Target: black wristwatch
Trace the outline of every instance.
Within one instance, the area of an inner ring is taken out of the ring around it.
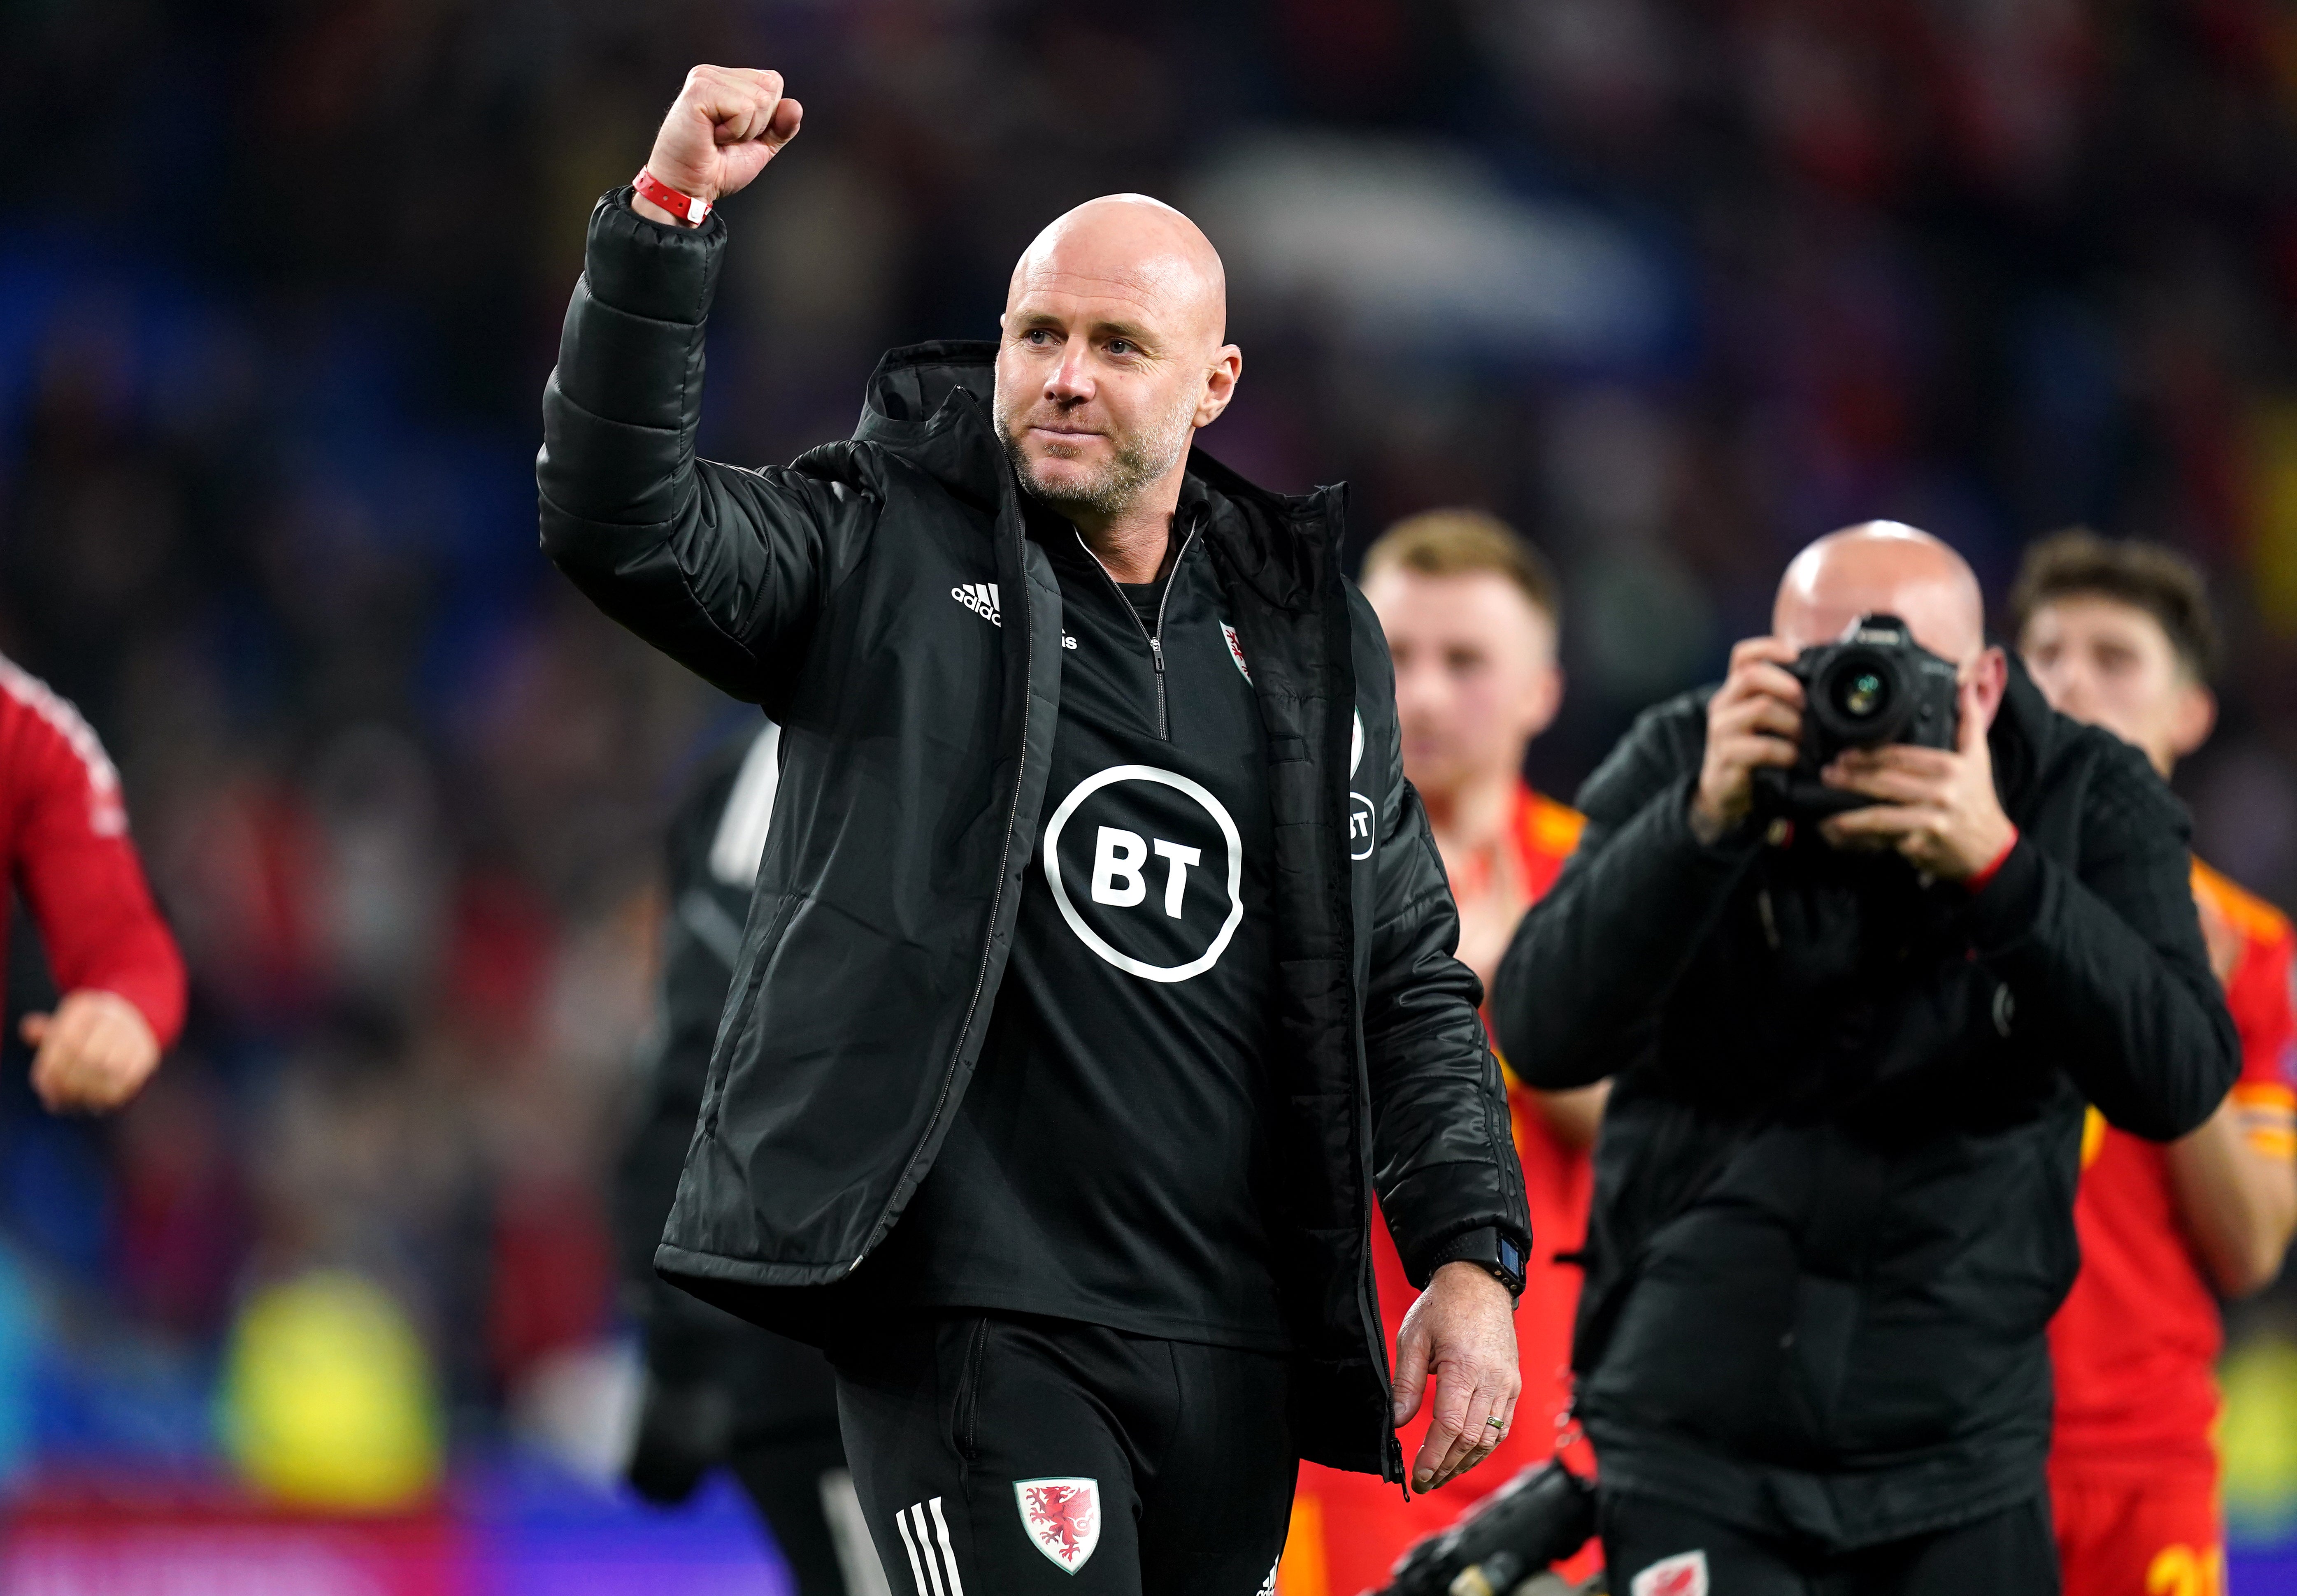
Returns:
[[[1525,1286],[1525,1255],[1521,1246],[1494,1227],[1484,1227],[1458,1235],[1437,1250],[1431,1270],[1453,1262],[1470,1262],[1483,1268],[1506,1287],[1511,1296],[1519,1296]]]

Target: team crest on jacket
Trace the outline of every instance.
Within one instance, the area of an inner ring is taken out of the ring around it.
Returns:
[[[1251,681],[1251,671],[1236,629],[1227,622],[1223,621],[1220,626],[1233,662],[1247,682]]]
[[[1096,1549],[1101,1527],[1100,1501],[1097,1481],[1088,1477],[1051,1477],[1017,1481],[1014,1488],[1023,1525],[1037,1549],[1064,1571],[1074,1573],[1085,1564]]]
[[[1662,1559],[1636,1573],[1630,1584],[1630,1596],[1710,1596],[1708,1567],[1703,1550],[1695,1550]]]

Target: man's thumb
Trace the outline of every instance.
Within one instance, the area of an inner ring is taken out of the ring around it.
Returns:
[[[1420,1407],[1425,1387],[1428,1366],[1428,1353],[1424,1337],[1408,1335],[1399,1339],[1395,1369],[1394,1372],[1392,1413],[1394,1425],[1400,1427],[1410,1420]]]
[[[20,1028],[21,1036],[28,1045],[37,1047],[44,1038],[52,1022],[51,1016],[45,1013],[29,1013],[23,1017]]]

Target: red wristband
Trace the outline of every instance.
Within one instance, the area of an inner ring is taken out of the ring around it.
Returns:
[[[1964,884],[1968,892],[1973,894],[1982,891],[1999,873],[2020,840],[2020,834],[2013,824],[2009,840],[1986,866],[1965,879]]]
[[[711,202],[687,195],[667,185],[642,167],[632,181],[637,194],[682,219],[689,226],[699,226],[706,220],[712,208]]]

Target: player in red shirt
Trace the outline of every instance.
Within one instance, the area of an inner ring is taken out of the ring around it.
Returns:
[[[1460,956],[1488,984],[1523,913],[1551,884],[1579,838],[1581,816],[1530,789],[1520,775],[1527,745],[1555,717],[1563,687],[1556,656],[1560,595],[1547,564],[1504,524],[1478,513],[1440,510],[1401,522],[1367,551],[1363,588],[1382,622],[1395,663],[1404,769],[1426,804],[1460,913]],[[1514,1131],[1526,1177],[1534,1240],[1515,1324],[1524,1386],[1509,1434],[1473,1477],[1407,1502],[1396,1488],[1368,1476],[1302,1465],[1290,1534],[1277,1576],[1276,1596],[1347,1596],[1382,1583],[1410,1543],[1445,1526],[1522,1468],[1552,1454],[1568,1393],[1567,1369],[1580,1274],[1555,1259],[1584,1239],[1591,1179],[1589,1156],[1607,1086],[1552,1095],[1532,1091],[1509,1077]],[[1416,1294],[1382,1225],[1373,1225],[1373,1248],[1379,1297],[1392,1346]],[[1405,1429],[1405,1451],[1412,1453],[1428,1419],[1423,1411]],[[1413,1380],[1412,1353],[1398,1352],[1399,1390]]]
[[[2165,1148],[2108,1128],[2093,1108],[2086,1127],[2075,1216],[2084,1257],[2080,1275],[2050,1329],[2058,1396],[2050,1479],[2067,1596],[2221,1596],[2225,1579],[2213,1429],[2219,1404],[2212,1370],[2222,1343],[2218,1298],[2258,1291],[2276,1276],[2297,1222],[2297,1138],[2292,1137],[2297,1020],[2292,1020],[2292,925],[2284,915],[2196,860],[2192,881],[2204,933],[2243,1043],[2243,1069],[2223,1107],[2199,1131]],[[2013,599],[2019,648],[2046,695],[2063,713],[2106,728],[2142,749],[2164,775],[2207,738],[2215,715],[2206,679],[2216,646],[2200,574],[2169,550],[2071,531],[2043,541],[2029,553]]]
[[[10,878],[25,899],[62,998],[51,1013],[28,1015],[21,1033],[36,1050],[29,1080],[44,1105],[52,1112],[104,1112],[121,1107],[141,1089],[181,1028],[186,983],[177,945],[153,904],[128,828],[119,776],[92,729],[72,706],[14,663],[0,657],[0,843]],[[0,921],[0,967],[4,967],[4,921]]]

